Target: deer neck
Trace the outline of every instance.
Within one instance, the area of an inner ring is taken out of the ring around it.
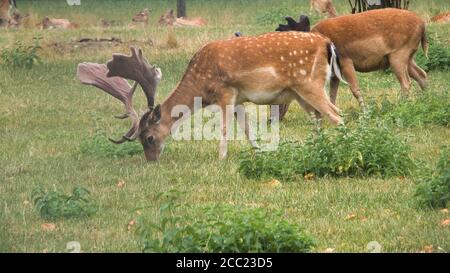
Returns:
[[[203,98],[201,88],[199,88],[199,84],[197,84],[191,81],[185,79],[190,77],[185,77],[179,84],[175,89],[169,96],[161,105],[161,129],[166,137],[170,135],[172,131],[176,130],[178,128],[174,128],[174,124],[178,121],[188,119],[197,110],[194,106],[195,98]],[[178,109],[187,109],[181,114],[175,107],[181,107]],[[174,116],[172,116],[172,110],[176,110],[178,111],[174,111]],[[178,122],[176,126],[182,123]]]

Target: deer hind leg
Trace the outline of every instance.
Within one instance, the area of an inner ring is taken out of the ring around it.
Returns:
[[[427,87],[427,76],[426,72],[421,69],[415,62],[414,59],[411,59],[408,66],[408,72],[410,76],[411,77],[418,83],[422,90],[425,90]]]
[[[252,146],[254,148],[259,148],[259,147],[256,141],[256,138],[251,129],[249,125],[249,115],[245,110],[245,106],[241,104],[235,107],[236,110],[234,114],[237,121],[242,130],[244,131],[247,138],[249,142]]]
[[[341,58],[340,62],[341,64],[341,71],[345,79],[348,83],[352,92],[354,97],[358,100],[359,104],[362,109],[365,109],[365,105],[363,97],[360,91],[360,90],[357,78],[356,73],[353,62],[351,59],[346,57],[347,58]],[[330,94],[331,96],[334,94]]]
[[[338,90],[340,82],[339,78],[335,77],[332,77],[330,83],[330,100],[332,103],[332,104],[336,105],[337,95]]]
[[[314,87],[306,89],[294,89],[298,96],[297,100],[302,107],[308,112],[311,113],[311,108],[319,112],[319,114],[316,114],[316,117],[323,115],[329,119],[334,125],[342,124],[342,120],[339,114],[339,109],[333,105],[326,95],[325,90],[323,88]]]
[[[393,71],[400,83],[402,91],[406,95],[408,94],[411,86],[411,82],[408,71],[409,57],[410,54],[404,54],[406,53],[400,51],[393,54],[389,55],[389,62],[391,66]]]

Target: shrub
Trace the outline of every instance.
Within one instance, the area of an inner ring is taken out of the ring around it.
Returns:
[[[391,102],[385,97],[380,104],[376,104],[376,102],[371,103],[372,107],[371,112],[372,117],[380,117],[400,127],[412,127],[430,124],[445,126],[450,126],[450,91],[447,90],[441,93],[424,92],[414,97],[403,99],[396,104]]]
[[[88,138],[84,140],[81,144],[80,150],[83,154],[104,157],[116,157],[114,158],[129,156],[142,153],[142,146],[137,142],[130,142],[124,143],[120,145],[116,145],[109,141],[107,137],[101,133],[96,133],[92,138]]]
[[[20,41],[16,41],[13,48],[9,49],[5,49],[1,52],[0,57],[2,62],[6,67],[21,68],[31,69],[34,65],[40,61],[40,57],[38,55],[38,50],[41,48],[39,44],[41,39],[40,35],[33,38],[33,45],[29,46],[25,45]]]
[[[284,220],[281,213],[269,214],[260,209],[238,209],[228,206],[222,206],[206,207],[201,210],[202,219],[193,219],[184,215],[183,217],[177,216],[176,207],[173,203],[164,203],[161,207],[160,224],[141,225],[140,232],[144,245],[144,252],[193,252],[197,253],[201,252],[239,253],[257,252],[261,253],[268,252],[309,252],[314,245],[313,239],[298,226]]]
[[[90,193],[87,189],[80,187],[75,187],[72,192],[72,195],[67,195],[55,190],[51,191],[45,191],[40,188],[34,190],[32,194],[32,199],[42,218],[49,219],[53,219],[77,217],[89,216],[95,213],[97,209],[93,203],[89,198]]]
[[[446,207],[450,199],[450,145],[448,145],[442,149],[441,154],[436,167],[435,171],[421,178],[417,189],[415,194],[418,201],[421,206],[427,206],[435,208],[442,207]]]
[[[427,59],[421,50],[417,55],[416,60],[418,65],[426,71],[441,70],[445,71],[450,70],[450,48],[445,43],[441,42],[439,37],[436,33],[428,32],[428,38],[430,46],[428,56],[429,58]]]
[[[307,137],[303,143],[293,142],[286,142],[281,144],[277,151],[271,152],[263,152],[248,150],[241,153],[239,171],[248,178],[277,178],[287,180],[293,180],[305,176],[379,176],[384,177],[409,175],[414,168],[415,164],[410,155],[411,148],[382,122],[371,122],[366,118],[360,120],[356,128],[341,126],[337,128],[321,129]]]

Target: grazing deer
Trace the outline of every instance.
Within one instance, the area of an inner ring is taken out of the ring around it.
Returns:
[[[435,23],[450,23],[450,12],[446,12],[446,13],[439,14],[431,18],[431,21]]]
[[[161,26],[165,26],[186,27],[195,27],[204,26],[207,24],[206,22],[203,18],[199,17],[193,18],[183,18],[185,17],[176,18],[172,9],[170,9],[164,13],[159,19],[158,24]]]
[[[79,24],[72,23],[67,19],[57,19],[53,18],[45,17],[40,25],[41,25],[41,29],[72,29],[80,27],[77,25]]]
[[[133,22],[137,23],[141,22],[145,24],[147,27],[149,19],[150,11],[148,8],[146,8],[136,14],[132,19]]]
[[[407,94],[411,85],[410,76],[417,82],[421,88],[425,89],[427,85],[427,74],[416,64],[414,57],[421,43],[426,56],[429,47],[426,35],[426,26],[424,21],[414,13],[410,11],[390,8],[390,9],[373,10],[362,13],[322,20],[311,29],[312,33],[319,33],[329,38],[336,46],[339,53],[342,74],[349,84],[353,95],[364,109],[364,101],[357,81],[356,72],[369,72],[391,68],[399,81],[403,92]],[[335,105],[340,79],[333,76],[330,83],[330,99]]]
[[[330,102],[325,92],[325,84],[332,73],[340,77],[340,71],[334,46],[328,39],[318,34],[291,32],[276,32],[253,37],[236,37],[225,40],[212,42],[201,48],[192,58],[183,77],[175,89],[162,103],[154,108],[154,96],[158,80],[161,75],[160,71],[143,58],[142,51],[132,48],[132,56],[116,55],[105,65],[83,63],[78,66],[78,77],[82,83],[95,85],[125,103],[127,113],[120,118],[131,117],[133,126],[117,143],[139,139],[143,146],[146,160],[157,160],[164,146],[165,140],[182,120],[187,119],[194,109],[195,98],[201,98],[203,106],[216,105],[220,107],[222,116],[222,133],[219,148],[219,158],[225,158],[227,151],[227,133],[234,116],[234,108],[248,102],[264,105],[276,103],[281,104],[295,100],[309,113],[316,111],[324,115],[334,124],[341,124],[340,110]],[[116,76],[134,80],[141,84],[146,94],[149,110],[139,120],[132,106],[132,97],[136,84],[132,88],[121,78],[106,78]],[[237,120],[252,145],[256,147],[256,143],[252,140],[247,118]],[[173,108],[180,105],[190,108],[189,113],[174,117],[171,113]]]
[[[329,18],[333,18],[338,16],[335,8],[332,2],[332,0],[310,0],[310,14],[313,9],[317,12],[321,14],[326,13]]]

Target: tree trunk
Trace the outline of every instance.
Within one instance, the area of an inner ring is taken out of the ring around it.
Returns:
[[[180,17],[187,17],[186,10],[186,5],[185,0],[177,0],[177,15],[178,19]]]

